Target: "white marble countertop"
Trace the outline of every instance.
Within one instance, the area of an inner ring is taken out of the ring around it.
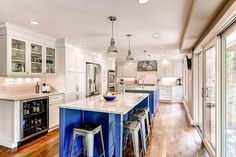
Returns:
[[[154,91],[158,88],[160,88],[156,85],[154,86],[143,86],[145,87],[139,86],[134,86],[126,87],[127,92],[129,90],[142,91]]]
[[[131,93],[127,93],[123,94],[118,94],[115,100],[113,101],[105,101],[102,95],[90,97],[75,101],[67,103],[64,104],[59,106],[61,108],[70,109],[81,110],[90,111],[101,112],[119,114],[125,114],[127,113],[133,108],[137,105],[148,96],[148,94]]]
[[[0,95],[0,100],[13,101],[18,101],[37,98],[44,97],[46,97],[59,94],[64,94],[62,93],[57,92],[53,92],[51,93],[39,93],[23,94],[10,94]]]

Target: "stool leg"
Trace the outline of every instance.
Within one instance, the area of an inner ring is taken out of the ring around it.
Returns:
[[[141,135],[142,145],[144,152],[145,155],[146,153],[146,129],[145,120],[141,120]]]
[[[103,153],[101,156],[103,155],[105,157],[105,151],[103,137],[103,133],[101,128],[100,133],[101,141],[102,145]]]
[[[93,134],[89,134],[86,138],[86,143],[87,157],[93,157],[94,145],[94,135]]]
[[[74,146],[75,134],[73,132],[72,142],[70,150],[70,157],[72,157],[73,147]]]
[[[86,141],[87,137],[86,135],[83,139],[83,148],[84,150],[83,153],[85,157],[87,152],[87,148]]]
[[[152,131],[151,120],[151,116],[149,111],[148,113],[148,137],[149,143],[150,143]]]
[[[132,136],[132,140],[133,144],[134,152],[135,157],[139,157],[139,144],[138,135],[138,131],[133,131],[131,132]]]

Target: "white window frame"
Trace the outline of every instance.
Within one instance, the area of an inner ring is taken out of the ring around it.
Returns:
[[[222,105],[221,110],[221,125],[222,127],[220,128],[221,132],[221,152],[218,153],[221,154],[222,157],[225,157],[226,155],[226,147],[225,143],[226,137],[225,138],[226,125],[225,120],[226,122],[226,101],[225,103],[226,97],[226,90],[225,92],[226,86],[225,88],[226,81],[225,76],[226,78],[225,63],[226,65],[225,58],[226,53],[225,49],[226,45],[225,44],[225,40],[224,38],[228,36],[234,30],[236,30],[236,19],[232,20],[232,25],[228,26],[225,30],[221,35],[221,53],[222,51],[221,57],[221,61],[222,65],[221,70],[222,83],[221,86],[222,92],[221,101]]]

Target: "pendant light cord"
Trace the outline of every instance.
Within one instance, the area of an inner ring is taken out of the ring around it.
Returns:
[[[112,21],[112,39],[113,37],[113,19]]]
[[[129,51],[130,49],[130,35],[129,37]]]

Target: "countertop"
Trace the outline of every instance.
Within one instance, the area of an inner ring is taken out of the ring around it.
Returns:
[[[46,97],[59,94],[63,94],[64,93],[57,92],[53,92],[51,93],[37,93],[25,94],[21,94],[11,95],[13,94],[0,95],[0,100],[13,101],[19,101],[31,99],[43,97]]]
[[[128,90],[132,90],[135,91],[133,90],[138,91],[156,91],[157,88],[160,88],[156,85],[154,86],[143,86],[145,87],[139,86],[128,87],[124,90],[130,91]]]
[[[108,113],[121,114],[125,114],[127,113],[133,108],[137,105],[148,96],[148,94],[132,93],[127,93],[123,94],[118,94],[115,100],[113,101],[105,101],[102,95],[89,97],[87,98],[82,99],[64,104],[59,106],[61,108],[69,109],[80,110],[91,111]]]

